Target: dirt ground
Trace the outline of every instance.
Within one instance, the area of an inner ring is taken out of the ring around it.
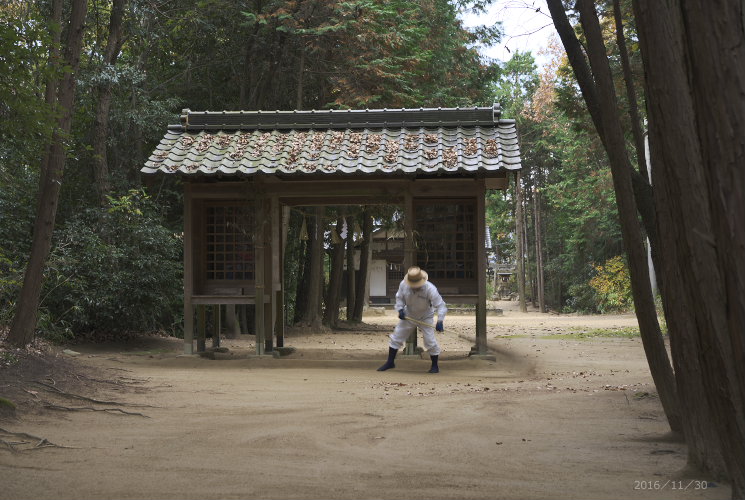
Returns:
[[[253,337],[222,341],[230,351],[213,359],[182,355],[182,340],[149,336],[125,342],[68,346],[79,355],[60,353],[57,372],[21,372],[0,368],[0,395],[27,395],[14,416],[0,417],[0,499],[595,499],[729,499],[730,488],[686,468],[686,447],[670,435],[648,370],[639,337],[608,337],[578,338],[583,329],[636,327],[633,315],[585,316],[519,313],[515,303],[505,302],[503,316],[488,316],[488,344],[497,361],[469,358],[475,317],[448,315],[445,333],[438,336],[443,347],[440,374],[428,374],[429,358],[399,357],[394,370],[376,372],[387,351],[387,335],[397,320],[393,313],[365,316],[367,326],[356,332],[290,334],[285,343],[297,350],[285,358],[253,357]]]

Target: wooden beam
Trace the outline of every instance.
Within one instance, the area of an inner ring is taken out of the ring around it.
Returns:
[[[509,181],[507,177],[489,178],[485,179],[485,187],[488,189],[493,189],[506,190],[509,186]]]
[[[387,197],[381,197],[367,196],[363,193],[352,195],[344,195],[319,192],[312,186],[308,186],[306,194],[311,191],[313,196],[282,196],[281,203],[292,206],[318,206],[341,205],[383,205],[400,204],[402,201],[402,197],[395,196]]]
[[[191,186],[191,193],[193,197],[201,199],[253,199],[253,182],[214,182],[210,183],[192,182],[185,184]]]
[[[478,188],[478,183],[483,182],[483,179],[425,179],[421,180],[417,180],[411,184],[411,194],[415,197],[472,197]]]
[[[356,178],[300,177],[289,179],[280,179],[274,176],[264,176],[260,179],[254,178],[250,181],[224,182],[197,182],[185,183],[190,187],[193,197],[201,199],[253,199],[256,192],[256,185],[260,184],[265,195],[276,195],[282,198],[298,198],[297,202],[291,201],[292,205],[319,203],[318,198],[333,198],[335,204],[344,204],[340,201],[349,200],[353,204],[362,204],[358,197],[364,197],[366,204],[385,203],[388,199],[400,200],[407,191],[416,196],[471,196],[477,184],[486,180],[488,188],[502,189],[506,188],[506,172],[499,171],[483,179],[471,177],[417,178],[395,178],[371,175]]]
[[[219,304],[223,305],[228,304],[256,304],[256,299],[255,295],[215,295],[193,295],[191,298],[192,305],[210,305]],[[263,297],[264,303],[268,303],[268,298],[266,295]]]

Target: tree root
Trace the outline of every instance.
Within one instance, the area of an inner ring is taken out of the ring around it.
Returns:
[[[63,391],[55,386],[41,381],[33,381],[33,382],[50,390],[58,394],[71,398],[86,401],[97,404],[111,405],[115,405],[129,407],[148,407],[152,408],[154,406],[133,404],[114,401],[109,401],[99,400]]]
[[[75,448],[56,444],[51,442],[44,438],[21,432],[13,432],[0,428],[0,434],[26,439],[23,441],[10,441],[0,438],[0,443],[14,453],[51,447],[73,449]],[[37,442],[33,446],[23,449],[18,449],[17,446],[26,445],[31,445],[33,442]]]
[[[133,385],[144,384],[148,382],[148,380],[138,379],[130,377],[119,377],[115,380],[111,380],[95,378],[80,374],[74,374],[75,378],[79,380],[83,380],[118,386],[124,386]]]
[[[131,412],[117,408],[105,408],[83,407],[70,407],[48,403],[47,403],[42,406],[48,409],[64,411],[97,411],[111,413],[120,413],[126,415],[140,416],[144,418],[150,418],[150,417],[141,413]]]

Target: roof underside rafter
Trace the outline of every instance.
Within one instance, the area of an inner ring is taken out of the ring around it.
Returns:
[[[142,169],[144,173],[173,173],[197,175],[301,174],[305,173],[350,174],[483,173],[520,169],[520,154],[514,120],[499,119],[499,107],[489,108],[312,111],[194,112],[185,109],[180,124],[171,126]]]

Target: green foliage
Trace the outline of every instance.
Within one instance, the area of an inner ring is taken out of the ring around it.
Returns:
[[[590,284],[595,272],[593,265],[618,255],[623,251],[611,174],[602,145],[594,132],[571,72],[567,71],[562,52],[556,51],[552,62],[539,75],[531,53],[515,53],[502,69],[501,76],[494,84],[494,91],[507,116],[515,118],[520,136],[523,170],[522,187],[525,198],[527,298],[534,298],[536,293],[532,285],[536,276],[535,239],[535,209],[541,212],[545,292],[548,306],[558,311],[596,313],[608,305]],[[490,195],[487,200],[487,221],[494,234],[508,234],[508,241],[498,243],[510,262],[516,258],[514,230],[514,193],[504,197]],[[534,202],[540,192],[540,207]]]
[[[49,334],[51,324],[77,334],[87,332],[152,331],[161,330],[172,332],[180,321],[182,280],[181,259],[182,242],[180,236],[164,226],[155,203],[142,191],[131,190],[128,194],[118,197],[110,197],[106,208],[90,208],[71,218],[56,234],[56,246],[49,261],[42,305],[49,313],[50,325],[40,324],[40,330]],[[51,333],[60,334],[53,327]]]
[[[359,107],[448,106],[482,104],[492,99],[486,91],[486,83],[493,75],[494,67],[482,61],[474,45],[498,37],[495,29],[470,32],[462,27],[454,2],[439,0],[268,1],[254,3],[219,0],[204,1],[184,0],[174,7],[175,13],[167,18],[155,15],[148,21],[153,28],[138,35],[158,48],[149,54],[150,65],[160,81],[168,82],[169,93],[157,91],[162,97],[177,95],[192,109],[308,109]],[[144,47],[132,47],[132,57],[136,55]],[[184,39],[200,43],[185,44]]]
[[[39,152],[52,132],[54,112],[44,102],[42,97],[47,78],[52,76],[48,59],[48,50],[51,42],[49,26],[43,13],[32,5],[26,9],[16,6],[1,7],[0,16],[0,163],[12,162],[19,166],[28,161]]]
[[[496,255],[496,259],[498,263],[507,263],[514,262],[516,253],[514,231],[514,200],[511,192],[505,191],[488,191],[486,195],[486,222],[491,231],[492,245]]]
[[[3,397],[0,397],[0,409],[10,410],[11,411],[15,411],[16,407],[15,403],[8,399]]]
[[[607,260],[603,265],[596,266],[595,269],[597,274],[590,280],[589,284],[597,293],[599,298],[598,307],[601,312],[622,312],[630,310],[633,306],[633,302],[630,277],[626,264],[622,256],[619,255]]]
[[[492,84],[496,102],[499,102],[503,110],[503,116],[507,118],[519,118],[526,105],[533,97],[540,81],[533,55],[529,52],[525,53],[516,51],[511,58],[503,67],[497,80]]]
[[[501,35],[497,26],[465,30],[457,15],[460,9],[484,2],[434,0],[268,1],[183,0],[168,5],[130,0],[125,11],[121,52],[114,65],[103,64],[109,33],[110,2],[89,2],[72,129],[65,139],[66,165],[57,214],[56,230],[39,311],[39,330],[61,341],[82,332],[168,329],[180,321],[182,290],[179,230],[182,221],[180,180],[173,178],[145,179],[158,204],[137,191],[143,184],[139,171],[168,123],[176,123],[181,109],[266,109],[484,105],[493,102],[487,83],[497,75],[498,67],[479,57],[475,44],[492,42]],[[45,0],[9,0],[0,9],[0,325],[9,324],[28,258],[43,152],[55,127],[56,113],[42,101],[46,83],[51,77],[49,59],[56,26],[50,26],[50,3]],[[94,136],[100,85],[111,85],[111,100],[108,118],[107,156],[111,195],[105,207],[100,208],[97,190],[92,189]],[[287,245],[288,309],[292,315],[294,287],[299,279],[302,244]],[[510,233],[503,222],[499,234]]]

